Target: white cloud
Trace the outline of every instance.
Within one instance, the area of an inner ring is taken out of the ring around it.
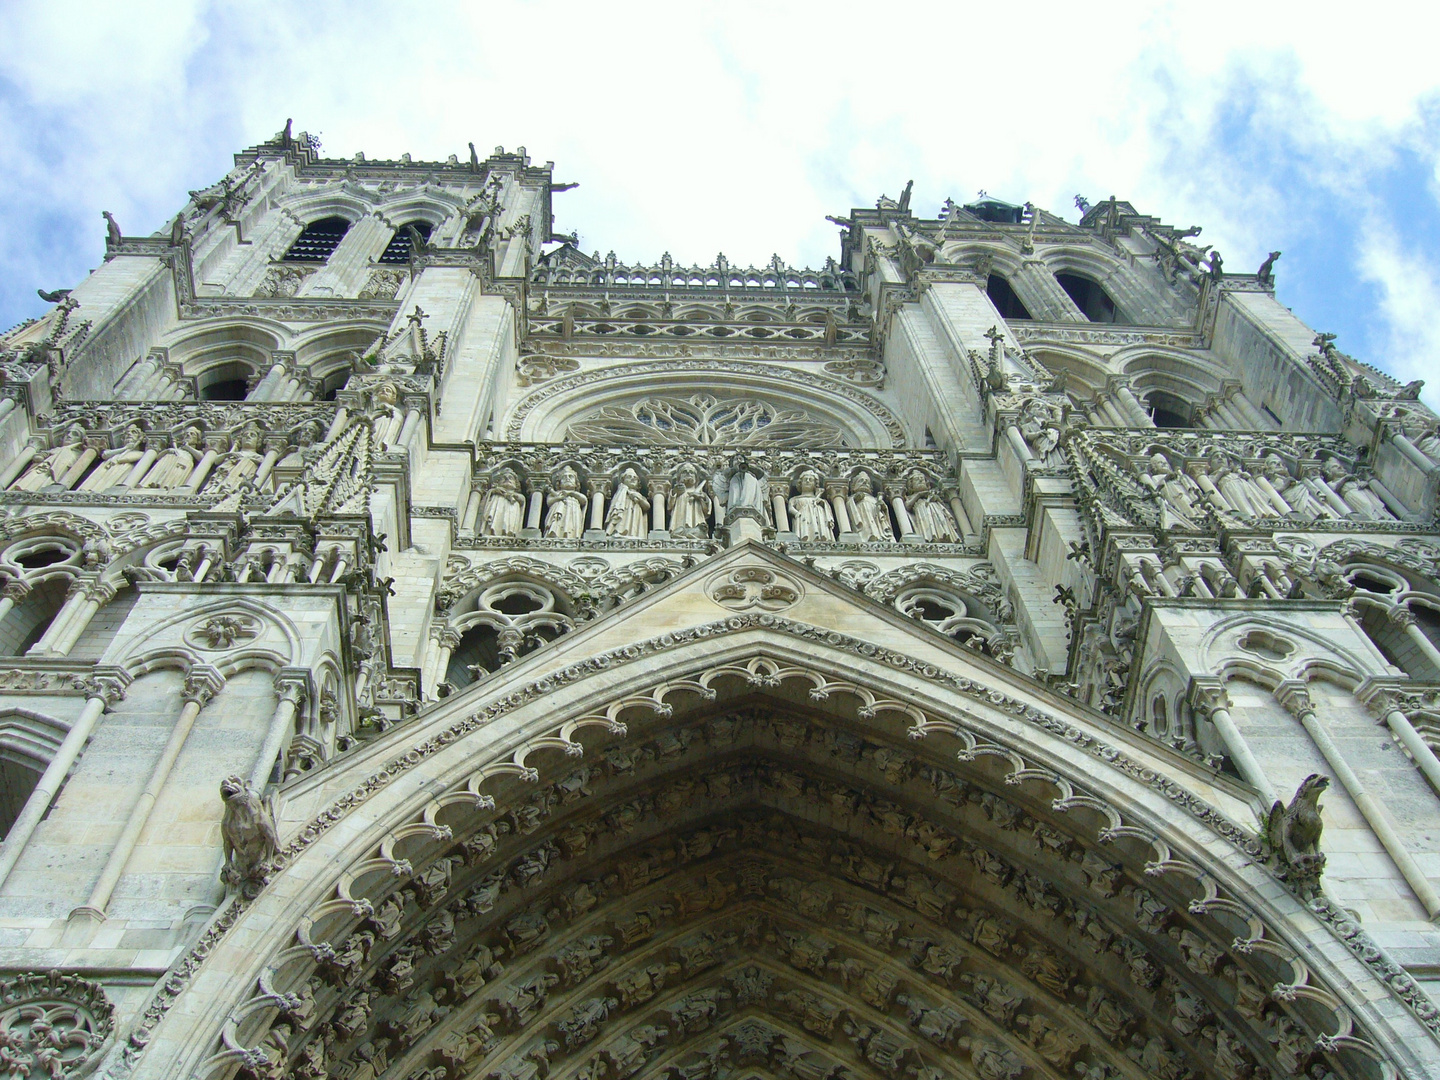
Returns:
[[[1380,304],[1387,323],[1384,353],[1364,359],[1405,382],[1418,378],[1427,380],[1428,386],[1423,399],[1434,408],[1440,408],[1440,321],[1435,316],[1440,310],[1440,273],[1434,263],[1405,248],[1392,230],[1380,222],[1371,222],[1361,249],[1360,269],[1364,277],[1378,285],[1382,293]]]
[[[1327,228],[1314,204],[1354,199],[1369,214],[1373,179],[1400,150],[1435,136],[1419,120],[1440,84],[1427,50],[1440,28],[1440,9],[1371,5],[1363,19],[1337,4],[1113,4],[1104,9],[1057,2],[974,10],[941,3],[897,6],[735,3],[724,5],[535,3],[200,3],[149,6],[57,3],[0,8],[0,140],[16,150],[0,183],[10,222],[0,222],[0,267],[13,293],[75,277],[100,254],[100,209],[113,209],[129,231],[160,229],[189,188],[216,178],[233,152],[276,131],[287,117],[323,136],[326,154],[430,158],[520,144],[582,187],[556,199],[558,229],[579,229],[584,245],[643,261],[662,254],[707,264],[722,249],[736,262],[764,262],[773,253],[812,264],[837,251],[835,231],[823,217],[898,191],[913,176],[917,207],[932,212],[947,195],[966,200],[979,188],[1073,215],[1072,197],[1120,195],[1176,224],[1199,223],[1237,269],[1307,229]],[[1278,167],[1303,154],[1304,182],[1275,179]]]

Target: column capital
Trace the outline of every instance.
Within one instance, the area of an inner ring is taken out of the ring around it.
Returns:
[[[210,665],[197,664],[192,666],[186,674],[183,682],[182,697],[186,702],[195,702],[203,709],[225,685],[225,678],[217,669]]]
[[[1313,701],[1308,691],[1307,684],[1299,680],[1285,680],[1277,685],[1273,690],[1274,697],[1287,711],[1298,718],[1302,718],[1308,714],[1314,715]]]
[[[1398,629],[1404,629],[1416,624],[1416,617],[1410,609],[1402,605],[1397,605],[1387,610],[1386,617],[1388,622]]]
[[[274,687],[278,697],[283,701],[291,701],[297,705],[312,695],[313,691],[311,670],[303,668],[286,667],[281,669],[275,676]]]
[[[8,578],[0,590],[0,594],[18,603],[26,598],[31,592],[33,587],[23,579],[17,578]]]
[[[1193,679],[1188,696],[1190,707],[1196,712],[1208,719],[1217,710],[1230,710],[1231,704],[1222,682],[1217,679]]]
[[[98,666],[87,681],[87,690],[90,696],[102,699],[106,709],[113,707],[118,701],[123,699],[133,678],[129,672],[118,666]]]

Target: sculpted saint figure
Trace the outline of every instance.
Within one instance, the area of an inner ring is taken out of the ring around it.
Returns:
[[[206,486],[207,490],[234,491],[251,484],[257,474],[264,457],[260,451],[262,435],[257,427],[245,427],[238,435],[231,450],[217,467],[213,478]]]
[[[83,429],[76,424],[65,433],[60,444],[37,456],[24,474],[11,485],[13,490],[38,491],[61,482],[65,474],[85,451]]]
[[[930,489],[928,480],[920,470],[913,470],[906,479],[904,504],[911,518],[915,530],[924,540],[934,542],[958,542],[960,538],[957,525],[950,511],[936,494]]]
[[[187,426],[177,438],[176,444],[164,451],[135,487],[146,488],[172,489],[182,487],[204,453],[199,429]]]
[[[1283,460],[1275,455],[1271,454],[1262,459],[1261,474],[1274,489],[1287,508],[1287,512],[1307,521],[1328,516],[1309,488],[1301,481],[1291,475]]]
[[[853,530],[860,534],[863,541],[883,540],[893,542],[894,536],[888,511],[881,499],[874,492],[874,484],[869,472],[860,471],[851,481],[847,505]]]
[[[713,505],[713,501],[694,465],[686,464],[677,472],[675,484],[669,496],[669,515],[671,536],[682,539],[709,538],[709,518]]]
[[[525,498],[521,490],[519,477],[512,469],[506,468],[501,470],[485,496],[481,511],[478,531],[481,536],[504,537],[517,537],[523,525]]]
[[[1245,472],[1238,462],[1218,448],[1214,448],[1207,457],[1209,476],[1232,512],[1239,517],[1249,519],[1274,516],[1274,511],[1255,486],[1249,473]]]
[[[567,465],[556,474],[554,486],[549,495],[548,507],[544,521],[544,533],[547,538],[578,539],[583,534],[588,497],[579,490],[579,476],[574,469]]]
[[[1061,413],[1059,408],[1037,398],[1027,402],[1021,412],[1019,429],[1032,454],[1045,468],[1062,467],[1065,463],[1064,455],[1058,450],[1061,433]]]
[[[134,466],[144,455],[144,432],[136,425],[132,425],[125,431],[123,444],[119,447],[101,453],[101,462],[81,485],[80,490],[91,491],[102,491],[122,484]]]
[[[752,464],[744,450],[737,452],[728,470],[716,474],[712,479],[712,487],[717,499],[717,524],[723,524],[739,512],[746,512],[740,515],[757,518],[763,525],[774,525],[770,504],[769,483],[760,467]]]
[[[1393,516],[1381,499],[1371,490],[1370,483],[1351,474],[1339,459],[1331,457],[1326,459],[1322,467],[1322,475],[1331,488],[1351,509],[1356,517],[1366,520],[1384,521],[1393,520]]]
[[[1157,495],[1162,503],[1162,528],[1169,528],[1176,524],[1192,529],[1196,528],[1198,488],[1193,481],[1173,469],[1163,454],[1156,452],[1148,461],[1145,470],[1138,477],[1140,483]]]
[[[798,493],[790,498],[788,502],[792,529],[798,540],[832,540],[834,536],[834,515],[820,488],[820,476],[813,470],[807,469],[801,473],[797,480]]]
[[[634,468],[626,468],[621,474],[604,521],[606,535],[634,538],[645,538],[649,533],[650,504],[641,489],[640,479]]]

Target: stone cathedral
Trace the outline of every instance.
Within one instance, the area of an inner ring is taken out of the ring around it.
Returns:
[[[923,215],[905,192],[839,218],[840,247],[822,268],[627,263],[556,233],[552,166],[503,149],[436,162],[328,158],[288,124],[151,236],[127,235],[109,213],[104,264],[0,341],[0,1068],[4,1078],[180,1080],[1417,1080],[1440,1075],[1440,763],[1440,426],[1417,394],[1301,323],[1275,297],[1276,256],[1241,274],[1195,236],[1112,196],[1064,217],[987,197]]]

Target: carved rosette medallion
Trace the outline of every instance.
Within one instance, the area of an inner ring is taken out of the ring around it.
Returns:
[[[799,582],[775,570],[756,566],[746,566],[732,569],[711,579],[706,586],[706,594],[719,605],[733,611],[752,612],[778,612],[793,606],[803,596],[803,589]]]
[[[185,633],[185,640],[194,647],[208,651],[222,651],[255,639],[261,632],[261,621],[254,616],[244,612],[229,612],[209,616],[192,625]]]
[[[99,1061],[100,1053],[114,1030],[113,1007],[100,984],[53,970],[44,975],[23,974],[0,981],[0,1070],[8,1077],[46,1077],[52,1080],[83,1076]]]

